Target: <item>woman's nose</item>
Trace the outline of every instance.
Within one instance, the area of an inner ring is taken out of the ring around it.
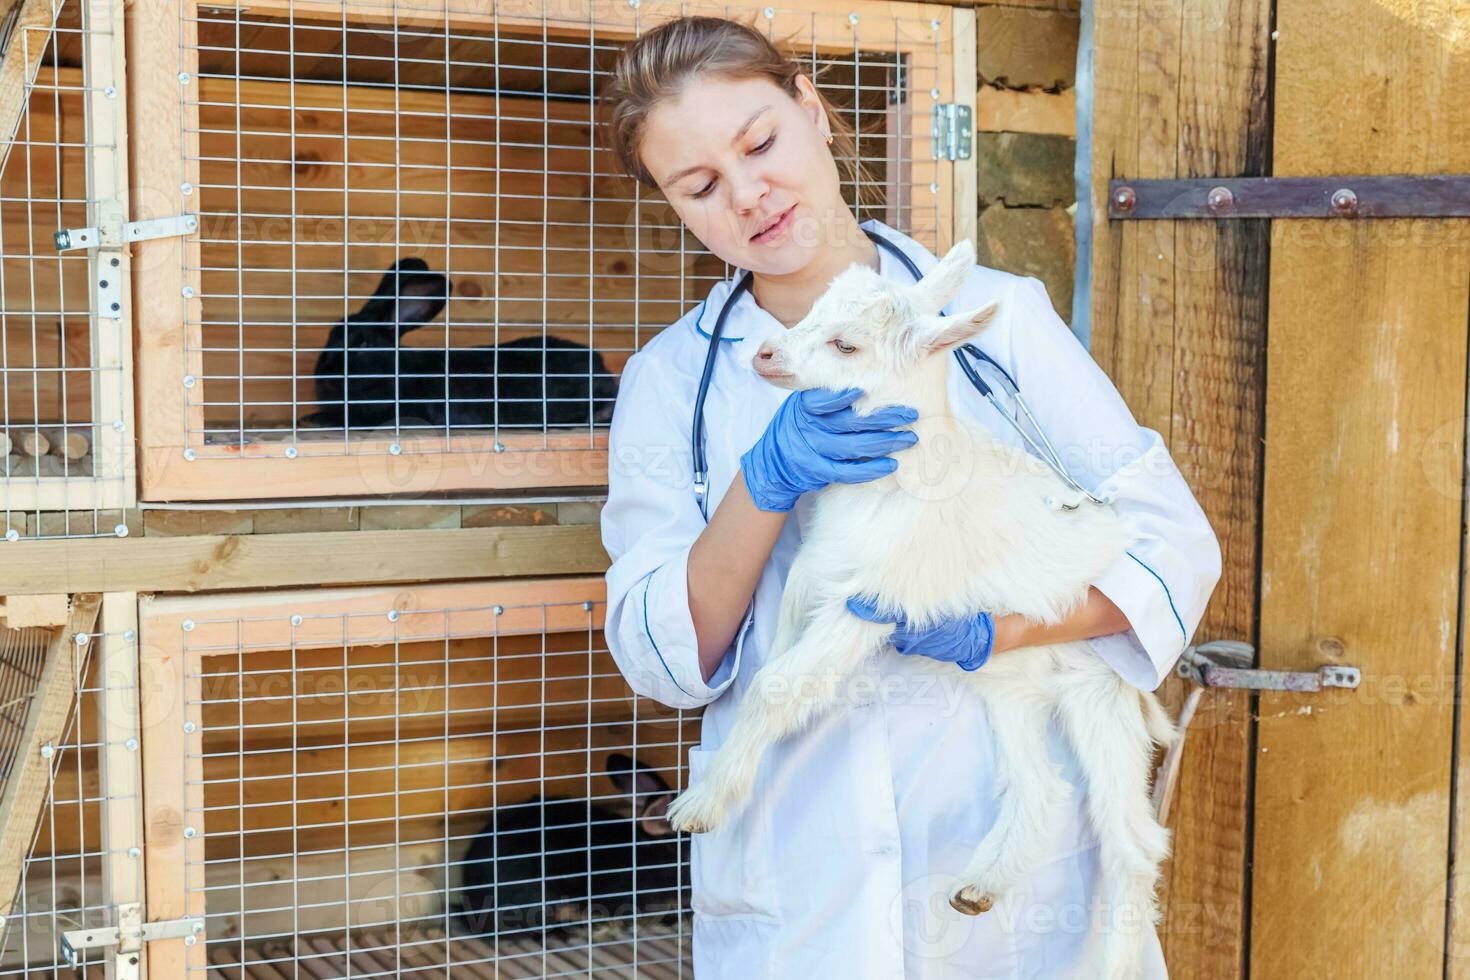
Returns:
[[[733,202],[737,210],[748,211],[756,209],[769,190],[769,184],[760,173],[746,173],[734,181]]]

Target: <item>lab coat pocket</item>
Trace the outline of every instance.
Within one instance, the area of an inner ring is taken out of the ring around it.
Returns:
[[[751,917],[776,921],[776,909],[769,827],[769,810],[759,802],[759,783],[751,800],[730,816],[724,826],[715,831],[691,835],[691,903],[695,912],[715,917]],[[699,785],[714,750],[692,746],[689,757],[690,786]]]

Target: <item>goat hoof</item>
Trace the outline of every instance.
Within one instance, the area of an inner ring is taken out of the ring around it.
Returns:
[[[981,895],[971,886],[966,886],[951,895],[949,900],[952,907],[963,914],[973,916],[978,915],[990,910],[993,905],[993,898],[988,895]]]
[[[716,829],[720,822],[709,810],[703,795],[694,790],[690,790],[679,796],[667,807],[666,816],[669,825],[679,832],[690,833],[703,833]]]

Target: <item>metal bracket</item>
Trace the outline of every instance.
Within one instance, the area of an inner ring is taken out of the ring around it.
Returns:
[[[1470,175],[1363,175],[1316,177],[1261,177],[1133,180],[1114,179],[1109,182],[1108,217],[1118,219],[1333,218],[1470,217]]]
[[[1310,672],[1294,672],[1251,669],[1255,651],[1251,644],[1239,641],[1217,640],[1186,648],[1176,667],[1176,674],[1207,688],[1227,688],[1305,692],[1316,692],[1326,687],[1357,688],[1362,680],[1359,668],[1345,665],[1323,665]]]
[[[941,103],[934,106],[931,115],[931,145],[933,158],[951,160],[969,159],[972,153],[973,137],[973,110],[971,106],[960,103]]]
[[[187,945],[193,945],[204,934],[205,924],[203,917],[193,917],[155,922],[142,922],[142,903],[128,903],[117,906],[119,925],[92,929],[71,930],[63,933],[60,942],[61,952],[67,964],[74,968],[81,964],[79,953],[83,950],[114,946],[119,948],[119,980],[130,975],[132,979],[138,977],[136,952],[142,943],[183,937]]]
[[[122,224],[120,234],[116,225],[58,230],[53,237],[58,251],[97,247],[169,237],[180,237],[198,231],[198,216],[193,214],[183,214],[176,216]]]

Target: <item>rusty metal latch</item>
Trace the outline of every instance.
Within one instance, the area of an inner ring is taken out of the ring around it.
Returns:
[[[1305,692],[1315,692],[1327,687],[1357,688],[1361,680],[1360,669],[1347,665],[1325,664],[1310,672],[1295,672],[1251,669],[1255,651],[1251,644],[1232,640],[1216,640],[1187,647],[1176,666],[1176,674],[1207,688],[1227,688]]]
[[[80,951],[105,947],[118,947],[118,955],[114,966],[118,980],[138,980],[139,975],[137,951],[143,942],[183,937],[186,944],[193,945],[204,935],[205,925],[203,916],[155,922],[142,922],[142,903],[126,903],[117,906],[118,926],[71,930],[63,933],[60,940],[61,952],[66,962],[75,969],[81,962]]]

